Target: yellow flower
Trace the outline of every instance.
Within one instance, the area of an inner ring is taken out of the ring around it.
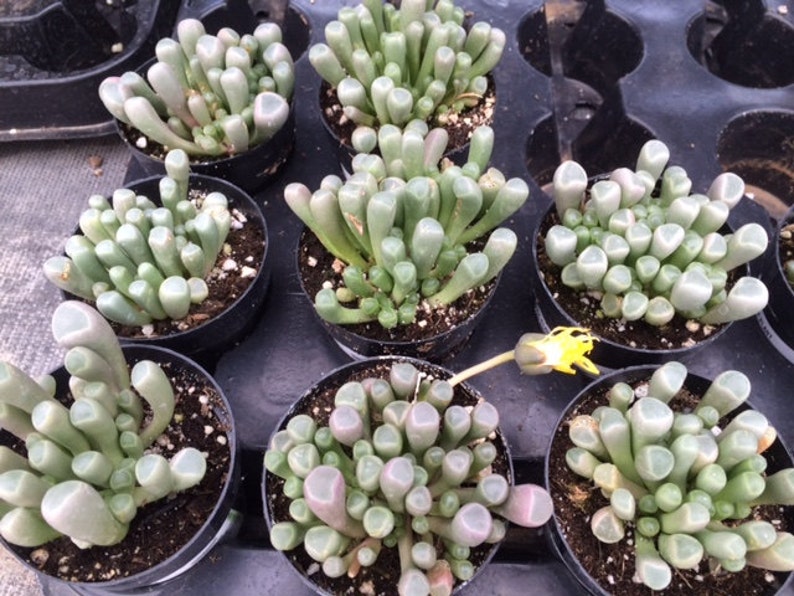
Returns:
[[[549,373],[553,370],[569,374],[575,374],[574,365],[585,371],[595,375],[601,373],[595,365],[587,356],[592,351],[594,344],[598,339],[590,334],[588,329],[577,327],[561,327],[554,328],[549,334],[527,333],[520,337],[515,349],[515,359],[522,373],[533,375]]]
[[[591,374],[597,375],[601,372],[587,356],[593,348],[593,342],[599,340],[590,334],[588,329],[576,327],[561,327],[554,328],[548,335],[537,333],[528,333],[521,336],[514,350],[502,353],[452,376],[448,381],[453,386],[490,369],[515,359],[521,372],[530,375],[547,374],[554,370],[569,374],[575,374],[574,365]]]

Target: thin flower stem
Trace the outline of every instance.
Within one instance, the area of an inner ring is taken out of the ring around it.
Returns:
[[[458,373],[449,379],[449,384],[454,386],[474,376],[497,366],[514,360],[515,350],[510,350],[489,359]]]

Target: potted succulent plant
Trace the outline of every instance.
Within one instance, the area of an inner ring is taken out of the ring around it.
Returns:
[[[509,451],[499,430],[499,414],[496,408],[462,381],[491,366],[515,360],[525,374],[543,374],[555,369],[572,372],[571,364],[593,367],[586,357],[593,344],[590,337],[569,328],[548,336],[523,335],[514,349],[482,366],[454,375],[434,364],[402,357],[383,357],[355,362],[334,371],[309,390],[291,408],[272,435],[264,459],[263,497],[273,546],[282,552],[320,593],[355,593],[367,584],[375,593],[424,594],[449,594],[464,584],[490,559],[510,522],[531,528],[543,525],[552,513],[548,494],[533,483],[514,486]],[[307,576],[309,567],[319,564],[323,570]]]
[[[353,175],[344,182],[336,175],[327,176],[314,193],[302,183],[289,183],[284,192],[286,202],[307,226],[298,250],[300,276],[307,294],[314,297],[315,310],[335,339],[352,355],[403,354],[437,361],[459,347],[468,338],[495,287],[495,279],[516,250],[516,234],[500,225],[523,205],[530,191],[521,178],[507,179],[497,168],[488,168],[494,138],[491,127],[479,127],[473,135],[466,164],[461,168],[441,159],[449,137],[444,129],[429,130],[417,119],[404,131],[393,125],[385,125],[378,131],[379,154],[357,154],[353,161]]]
[[[88,304],[70,300],[58,306],[52,318],[53,336],[66,351],[63,370],[36,381],[8,362],[0,365],[0,534],[6,546],[31,568],[62,581],[115,592],[152,586],[185,570],[198,561],[231,525],[227,522],[239,479],[236,437],[229,404],[212,378],[192,361],[169,350],[155,347],[122,347],[106,320]]]
[[[463,148],[473,128],[492,123],[495,96],[492,81],[488,76],[501,58],[506,41],[504,32],[482,20],[467,27],[465,11],[451,0],[409,0],[394,4],[380,0],[363,0],[355,6],[340,8],[336,18],[325,26],[325,43],[316,43],[309,50],[309,60],[324,82],[320,97],[324,124],[340,145],[340,160],[346,170],[354,153],[369,153],[375,149],[374,131],[387,123],[402,127],[414,119],[425,121],[432,127],[448,127],[451,132],[465,127],[460,134],[451,134],[450,152]]]
[[[555,504],[553,541],[566,565],[590,593],[647,593],[648,589],[690,594],[696,587],[706,593],[772,593],[791,585],[790,573],[794,568],[794,515],[794,470],[790,453],[776,440],[776,432],[765,416],[745,403],[752,389],[748,377],[736,370],[721,372],[713,381],[688,374],[686,366],[672,360],[660,366],[639,366],[622,369],[593,382],[573,400],[559,420],[546,462],[546,482]]]
[[[115,325],[124,341],[155,343],[192,355],[209,354],[238,340],[248,328],[263,303],[269,280],[269,271],[265,266],[267,247],[267,228],[259,207],[247,194],[225,181],[191,174],[188,156],[183,150],[171,150],[164,161],[168,176],[146,179],[114,192],[110,201],[101,195],[93,195],[79,221],[79,233],[66,240],[65,255],[50,257],[43,267],[47,279],[68,294],[96,304],[97,309]]]
[[[670,150],[661,142],[653,139],[642,146],[635,169],[619,168],[594,183],[577,161],[564,161],[554,173],[553,203],[539,224],[532,247],[537,274],[534,278],[539,316],[550,326],[575,323],[592,329],[601,338],[594,359],[610,368],[677,358],[713,339],[732,321],[753,316],[767,305],[768,289],[758,278],[743,274],[742,266],[764,253],[768,244],[768,232],[758,223],[748,223],[733,231],[724,229],[731,209],[744,197],[744,181],[732,172],[718,175],[705,194],[691,193],[692,184],[683,167],[667,166]]]
[[[767,256],[763,278],[770,291],[769,303],[759,317],[763,327],[778,350],[790,359],[794,361],[794,327],[788,317],[794,307],[794,206],[785,213],[778,223],[772,243],[772,247]]]
[[[207,34],[200,20],[184,19],[177,24],[177,39],[163,38],[156,45],[156,57],[152,64],[145,65],[145,78],[137,72],[129,71],[119,76],[108,77],[100,84],[99,95],[104,105],[118,122],[120,135],[129,145],[139,165],[149,175],[162,174],[164,154],[170,149],[183,149],[191,158],[194,172],[224,178],[250,192],[258,190],[280,169],[292,150],[294,138],[294,117],[291,105],[295,77],[292,57],[284,44],[280,27],[274,23],[262,23],[250,34],[240,34],[228,27],[221,28],[217,35]]]

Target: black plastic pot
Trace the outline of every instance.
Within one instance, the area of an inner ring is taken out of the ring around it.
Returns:
[[[689,346],[664,349],[635,348],[627,343],[631,340],[630,333],[626,335],[626,343],[621,343],[605,338],[599,338],[590,357],[602,370],[614,369],[643,364],[659,364],[673,360],[678,360],[692,356],[712,344],[728,330],[733,323],[729,323],[721,326],[706,338]],[[542,240],[541,232],[554,207],[552,203],[537,222],[531,238],[532,267],[531,278],[536,300],[535,312],[542,329],[547,332],[557,326],[581,326],[556,300],[545,280],[538,259],[538,245]]]
[[[786,276],[780,254],[781,230],[786,226],[794,223],[794,207],[791,207],[779,222],[767,253],[766,266],[763,275],[764,282],[769,290],[769,302],[766,308],[757,316],[761,327],[776,349],[789,360],[794,362],[794,324],[790,318],[794,310],[794,291]]]
[[[214,414],[226,427],[225,436],[230,449],[230,458],[225,483],[213,511],[192,539],[169,558],[148,569],[134,575],[109,581],[91,582],[71,582],[42,573],[19,553],[16,547],[11,546],[1,539],[3,545],[23,563],[34,571],[45,590],[67,589],[75,593],[90,594],[110,594],[153,593],[162,584],[185,573],[201,561],[215,545],[234,536],[239,528],[239,515],[234,507],[240,482],[240,451],[235,422],[230,405],[223,391],[210,374],[194,361],[171,350],[155,346],[122,346],[125,356],[130,364],[146,359],[178,369],[187,370],[200,377],[206,378],[221,400],[223,406],[214,410]],[[63,367],[53,373],[60,390],[66,392],[69,375]],[[97,557],[102,558],[108,555],[99,547],[95,547]],[[0,437],[9,436],[6,431],[0,431]]]
[[[594,395],[602,394],[618,382],[625,382],[631,385],[649,379],[651,375],[658,367],[654,365],[644,365],[625,368],[614,371],[599,378],[580,391],[562,412],[557,422],[551,443],[546,453],[544,464],[544,477],[545,485],[556,504],[567,497],[558,493],[555,483],[565,484],[564,473],[574,476],[565,466],[564,458],[555,465],[551,460],[551,454],[555,446],[561,442],[563,446],[573,446],[568,437],[568,422],[584,400]],[[567,541],[559,519],[555,513],[548,525],[549,531],[548,537],[552,547],[572,575],[587,593],[597,596],[607,596],[615,591],[614,587],[603,587],[592,577],[579,560]],[[768,462],[767,474],[771,474],[779,470],[791,467],[794,463],[791,452],[778,438],[764,454]],[[794,573],[768,573],[775,578],[769,581],[769,594],[789,595],[794,588]],[[683,386],[695,395],[702,395],[711,383],[710,379],[689,373]],[[742,412],[754,408],[748,401],[726,417],[730,419]],[[790,508],[785,513],[781,511],[780,516],[785,516],[790,528],[794,522],[794,511]],[[594,406],[581,413],[590,413]],[[721,588],[728,590],[729,583]],[[632,565],[633,561],[627,561],[626,565]],[[607,403],[604,397],[603,404]]]
[[[9,2],[0,18],[0,140],[63,138],[92,136],[111,133],[113,129],[112,119],[100,101],[97,92],[98,85],[106,76],[138,67],[153,51],[156,40],[170,33],[180,5],[179,0],[155,0],[137,3],[121,2],[107,3],[90,0],[51,0],[47,2]]]
[[[294,147],[295,127],[294,107],[291,107],[288,119],[279,131],[269,140],[251,148],[246,152],[228,157],[211,158],[199,157],[191,157],[191,173],[218,178],[227,181],[250,194],[260,190],[274,178],[288,160]],[[164,161],[139,148],[135,142],[143,136],[136,130],[116,120],[116,125],[118,133],[127,146],[140,169],[148,176],[161,176],[165,174]]]
[[[238,342],[253,328],[260,314],[269,288],[271,268],[267,257],[270,242],[266,222],[259,206],[248,194],[226,181],[202,175],[190,174],[190,189],[208,192],[219,191],[227,197],[230,209],[236,209],[243,213],[251,225],[261,226],[265,242],[261,254],[261,265],[250,285],[226,310],[216,316],[186,330],[153,337],[138,337],[120,336],[119,341],[125,345],[155,345],[170,349],[200,361],[203,365],[210,366],[218,356]],[[132,182],[127,187],[159,204],[159,175]],[[67,298],[74,298],[69,293],[63,293]]]
[[[326,375],[306,391],[293,403],[272,432],[271,437],[280,430],[284,429],[291,418],[300,413],[311,413],[313,404],[317,397],[326,392],[334,390],[351,380],[359,380],[371,376],[378,376],[382,378],[388,374],[388,367],[397,362],[407,362],[412,364],[422,373],[434,378],[447,379],[454,374],[440,366],[421,360],[399,356],[383,356],[349,363],[337,368]],[[269,530],[275,522],[287,520],[276,519],[273,510],[273,495],[278,494],[275,487],[278,478],[263,468],[262,485],[262,498],[264,506],[264,515]],[[312,578],[323,574],[319,569],[312,574],[290,555],[292,551],[283,554],[301,578],[306,586],[318,594],[329,596],[334,594],[315,582]],[[477,568],[473,577],[465,582],[457,581],[453,593],[458,593],[475,580],[493,558],[501,543],[491,545],[483,544],[475,549],[485,549],[486,553],[481,564]],[[497,430],[496,438],[491,440],[500,452],[505,455],[506,469],[498,471],[504,474],[511,485],[515,484],[513,466],[509,448],[501,431]],[[453,404],[473,405],[483,400],[482,396],[465,382],[457,386]],[[350,588],[345,588],[344,593],[359,593],[359,582],[349,579]],[[395,587],[396,593],[396,578],[389,578]],[[378,562],[371,568],[376,574]],[[302,549],[301,545],[294,550]],[[373,370],[379,366],[381,370]]]
[[[453,357],[464,348],[466,344],[487,311],[499,284],[500,274],[492,283],[489,293],[478,310],[458,325],[440,334],[415,340],[387,340],[379,339],[355,332],[343,325],[332,324],[321,317],[314,311],[317,320],[345,354],[354,359],[362,359],[388,355],[405,356],[435,362],[440,362]],[[305,229],[301,235],[296,253],[298,276],[303,292],[313,306],[315,297],[310,294],[306,287],[301,268],[301,257],[302,247],[309,231]],[[378,322],[371,322],[374,328],[380,329]]]

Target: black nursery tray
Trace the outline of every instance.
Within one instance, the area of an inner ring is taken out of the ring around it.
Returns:
[[[513,347],[520,333],[540,330],[529,282],[531,228],[551,201],[541,190],[562,158],[577,158],[587,171],[598,172],[633,164],[639,147],[649,138],[660,138],[671,148],[671,162],[685,167],[700,193],[721,170],[732,170],[744,177],[756,197],[733,210],[732,225],[756,220],[772,231],[773,213],[794,201],[794,2],[676,0],[669,2],[631,0],[595,1],[460,0],[457,4],[506,31],[509,44],[494,74],[497,92],[496,145],[492,163],[508,176],[522,176],[530,183],[531,199],[509,224],[519,234],[519,249],[505,272],[489,312],[465,349],[444,365],[456,371]],[[243,519],[239,535],[217,548],[192,571],[162,587],[161,593],[308,594],[309,590],[280,555],[269,546],[259,493],[262,459],[268,436],[290,404],[318,379],[349,359],[322,330],[297,280],[294,253],[302,225],[282,201],[283,186],[297,180],[315,189],[324,175],[339,172],[333,142],[323,133],[317,102],[320,80],[307,60],[308,44],[323,40],[323,26],[336,15],[342,1],[294,0],[286,15],[291,19],[287,35],[304,39],[296,56],[297,145],[289,164],[268,189],[255,196],[264,208],[272,241],[272,284],[262,318],[248,338],[218,361],[213,372],[232,403],[244,449],[244,492],[239,504]],[[589,379],[585,375],[522,377],[510,363],[475,378],[471,383],[499,408],[519,480],[542,482],[543,458],[560,412]],[[685,362],[692,372],[708,377],[733,367],[752,378],[752,403],[776,424],[781,440],[794,446],[794,405],[791,394],[794,363],[775,349],[755,317],[733,325],[716,343]],[[494,562],[460,593],[565,595],[582,592],[551,549],[542,530],[511,529]],[[66,594],[64,587],[44,585],[47,594]]]

